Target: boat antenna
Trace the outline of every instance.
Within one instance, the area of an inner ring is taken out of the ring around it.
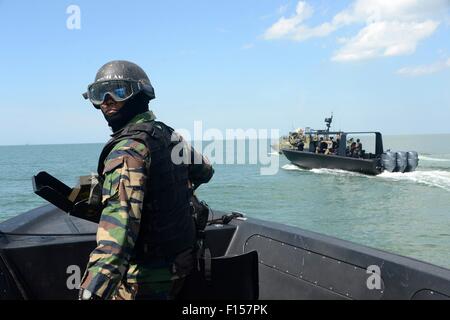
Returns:
[[[325,122],[327,127],[327,134],[330,130],[331,125],[333,118],[333,113],[331,113],[331,117],[329,118],[325,118]]]

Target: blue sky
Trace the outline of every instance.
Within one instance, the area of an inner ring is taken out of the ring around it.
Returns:
[[[109,60],[126,59],[141,65],[151,78],[158,98],[150,103],[158,118],[177,128],[192,129],[194,120],[202,120],[204,128],[247,128],[264,129],[279,128],[282,134],[296,127],[322,127],[324,118],[334,111],[336,129],[353,130],[379,130],[387,134],[450,133],[450,0],[412,1],[359,0],[355,1],[291,1],[287,0],[205,1],[22,1],[0,0],[0,30],[2,42],[0,53],[2,98],[0,104],[0,145],[19,144],[106,142],[110,132],[101,114],[82,98],[81,94],[93,79],[98,68]],[[67,29],[67,8],[73,4],[81,9],[81,29]]]

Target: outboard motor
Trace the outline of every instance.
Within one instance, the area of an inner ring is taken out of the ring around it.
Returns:
[[[407,153],[405,152],[397,152],[397,161],[396,172],[401,172],[401,173],[405,172],[405,170],[407,166]]]
[[[385,170],[389,172],[394,172],[396,168],[397,164],[397,156],[396,152],[388,151],[384,153],[383,153],[381,157],[382,162],[382,166],[384,169]]]
[[[407,166],[405,170],[405,172],[410,172],[415,171],[418,165],[419,160],[418,153],[414,151],[409,151],[411,152],[407,152]]]

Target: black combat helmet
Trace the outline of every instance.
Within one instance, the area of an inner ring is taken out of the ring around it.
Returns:
[[[98,108],[108,94],[115,100],[119,102],[127,100],[141,92],[143,93],[151,100],[155,98],[154,90],[148,77],[141,67],[131,62],[122,60],[116,60],[107,63],[100,68],[97,73],[94,82],[88,86],[88,90],[83,95],[84,99],[89,99],[96,108]]]

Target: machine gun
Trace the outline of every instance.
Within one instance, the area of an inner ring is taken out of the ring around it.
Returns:
[[[38,195],[70,215],[93,222],[98,223],[100,218],[103,207],[102,200],[102,187],[103,183],[98,175],[83,176],[79,177],[79,183],[73,188],[71,188],[59,180],[48,173],[44,171],[39,173],[32,178],[34,193]],[[199,233],[203,232],[208,222],[209,216],[211,212],[209,207],[205,202],[198,199],[194,192],[200,185],[200,183],[193,188],[190,202],[191,212]]]
[[[93,222],[97,223],[99,222],[102,209],[101,194],[102,182],[97,175],[81,176],[77,185],[73,188],[71,188],[56,178],[44,171],[43,171],[32,177],[32,180],[34,193],[51,203],[63,211],[73,216]]]
[[[330,130],[331,125],[333,118],[333,113],[332,113],[330,118],[325,118],[325,120],[324,120],[326,124],[327,128],[327,132],[331,131]]]

